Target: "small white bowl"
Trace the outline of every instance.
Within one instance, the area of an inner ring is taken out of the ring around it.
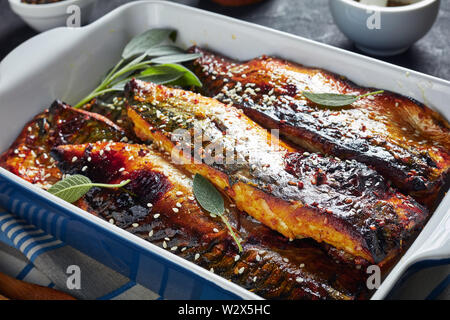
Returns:
[[[21,0],[9,0],[10,8],[25,21],[32,28],[40,32],[54,28],[63,26],[67,26],[67,21],[73,11],[68,11],[69,7],[74,5],[80,7],[81,18],[81,24],[86,24],[89,20],[95,0],[66,0],[58,2],[46,4],[29,4],[21,2]]]
[[[365,52],[372,55],[383,56],[390,56],[400,54],[404,52],[413,44],[427,34],[433,25],[439,12],[440,0],[415,0],[413,4],[395,7],[388,7],[370,6],[362,4],[353,0],[329,0],[330,6],[333,17],[340,30],[349,38],[355,42],[356,47]]]

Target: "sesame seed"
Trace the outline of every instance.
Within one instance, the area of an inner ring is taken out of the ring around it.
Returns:
[[[243,274],[244,270],[245,272],[245,267],[241,267],[238,271],[239,274]]]
[[[198,260],[200,256],[200,255],[201,254],[197,253],[194,258],[194,260]]]
[[[87,170],[88,167],[86,166],[85,165],[82,169],[83,172]]]
[[[177,208],[172,208],[172,210],[176,213],[180,212],[179,211],[179,209]]]
[[[261,257],[258,253],[258,256],[257,254],[255,258],[257,262],[260,262],[261,261]]]
[[[147,203],[147,207],[151,208],[152,207],[153,207],[152,203]]]
[[[183,247],[181,250],[181,252],[184,252],[187,248],[188,247]]]
[[[236,262],[240,259],[240,255],[236,255],[234,258],[235,262]]]
[[[182,204],[180,203],[176,203],[176,206],[179,208],[183,207],[182,206]]]
[[[176,196],[182,196],[183,194],[183,192],[179,191],[177,191],[176,194]]]
[[[119,172],[122,172],[126,169],[123,167],[119,169]]]
[[[214,273],[214,268],[212,268],[211,267],[210,272]]]
[[[253,282],[256,282],[257,281],[257,277],[256,276],[253,278]]]
[[[216,233],[218,233],[220,231],[216,228],[215,228],[212,230]]]
[[[76,160],[79,159],[75,156],[72,158],[72,162],[78,161]]]
[[[167,249],[165,248],[167,248],[167,244],[165,240],[163,243],[163,248]]]
[[[91,157],[88,157],[87,161],[89,162],[93,159]]]
[[[155,214],[154,217],[156,219],[160,217],[160,214]]]
[[[115,224],[115,220],[112,218],[110,219],[109,220],[110,225],[111,224]]]
[[[171,249],[171,251],[175,251],[179,248],[177,246],[173,246]]]
[[[287,258],[283,258],[283,261],[287,263],[289,262],[289,259]]]
[[[301,283],[305,280],[302,279],[304,278],[298,277],[296,278],[296,282]]]
[[[152,229],[148,234],[149,237],[152,237],[154,233],[154,232]]]
[[[192,201],[196,199],[192,196],[189,196],[188,199]]]
[[[304,268],[305,266],[305,264],[303,262],[301,265],[300,263],[300,268]]]
[[[136,228],[140,226],[139,225],[138,223],[134,223],[133,222],[132,227]]]

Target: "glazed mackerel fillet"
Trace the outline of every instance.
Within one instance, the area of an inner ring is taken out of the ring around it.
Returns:
[[[126,87],[128,102],[128,116],[134,123],[136,135],[143,140],[152,140],[159,148],[172,155],[172,160],[181,165],[191,173],[198,173],[207,178],[234,201],[239,208],[270,228],[291,239],[309,237],[319,242],[324,242],[369,262],[382,263],[395,256],[417,229],[421,228],[428,214],[427,210],[413,200],[389,187],[381,176],[367,166],[355,161],[344,161],[296,150],[282,142],[248,118],[238,109],[223,104],[216,100],[185,91],[133,80]],[[192,133],[195,141],[200,131],[209,142],[193,143],[186,132]],[[183,133],[179,129],[188,130]]]
[[[11,146],[0,158],[0,166],[30,182],[46,189],[61,179],[62,175],[50,153],[51,149],[56,146],[64,144],[72,144],[92,142],[105,140],[110,141],[119,141],[125,138],[125,132],[118,126],[100,114],[88,112],[83,110],[75,109],[59,101],[55,101],[49,109],[38,115],[27,124],[22,131],[19,136]]]
[[[116,183],[128,178],[132,180],[124,189],[115,190],[94,188],[75,204],[76,205],[138,236],[220,275],[265,298],[288,299],[351,299],[366,298],[368,294],[365,284],[365,271],[336,262],[331,258],[312,241],[302,240],[291,242],[228,205],[225,214],[242,242],[243,252],[239,252],[227,229],[219,217],[215,217],[202,210],[194,198],[192,188],[192,179],[182,171],[176,168],[158,152],[146,146],[120,143],[103,143],[57,146],[52,152],[61,171],[66,174],[83,174],[98,182],[107,183]]]
[[[345,159],[353,159],[371,166],[390,180],[399,188],[432,208],[443,185],[448,182],[450,163],[450,128],[448,122],[435,112],[420,103],[399,95],[388,92],[362,99],[348,107],[338,108],[328,108],[319,106],[309,101],[302,95],[303,91],[317,93],[364,94],[375,90],[359,87],[340,77],[320,69],[310,68],[272,57],[264,56],[245,62],[238,62],[199,48],[195,47],[190,50],[203,55],[194,62],[193,69],[204,85],[202,93],[243,109],[248,116],[263,126],[270,129],[279,129],[281,134],[308,151],[332,155]]]

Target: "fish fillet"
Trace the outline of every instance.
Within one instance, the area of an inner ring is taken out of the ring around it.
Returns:
[[[198,173],[207,178],[234,201],[240,209],[272,229],[291,239],[310,237],[319,242],[324,242],[367,261],[378,263],[394,257],[426,219],[429,212],[410,197],[405,196],[388,186],[384,179],[372,169],[355,161],[344,161],[306,152],[298,152],[275,137],[248,118],[240,110],[194,93],[134,80],[127,84],[126,91],[128,99],[128,116],[134,123],[136,135],[143,140],[151,140],[162,150],[171,155],[173,161],[191,173]],[[201,132],[211,143],[198,146],[195,142],[196,132]],[[195,139],[186,139],[185,132],[191,132]],[[216,153],[216,146],[223,146],[225,151]],[[233,155],[229,160],[227,154]]]

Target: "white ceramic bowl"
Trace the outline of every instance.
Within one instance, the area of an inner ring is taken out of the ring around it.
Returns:
[[[32,28],[40,32],[57,27],[68,26],[67,22],[71,15],[74,11],[68,11],[70,6],[78,6],[80,9],[81,24],[86,24],[89,20],[95,0],[66,0],[58,2],[46,4],[32,4],[22,3],[21,0],[9,0],[10,8],[25,21]]]
[[[353,0],[329,0],[330,8],[335,21],[340,30],[349,38],[354,41],[356,46],[361,50],[372,55],[387,56],[399,54],[405,51],[413,44],[420,39],[430,30],[436,19],[440,5],[440,0],[415,0],[412,4],[396,7],[386,7],[370,6],[362,4]]]

